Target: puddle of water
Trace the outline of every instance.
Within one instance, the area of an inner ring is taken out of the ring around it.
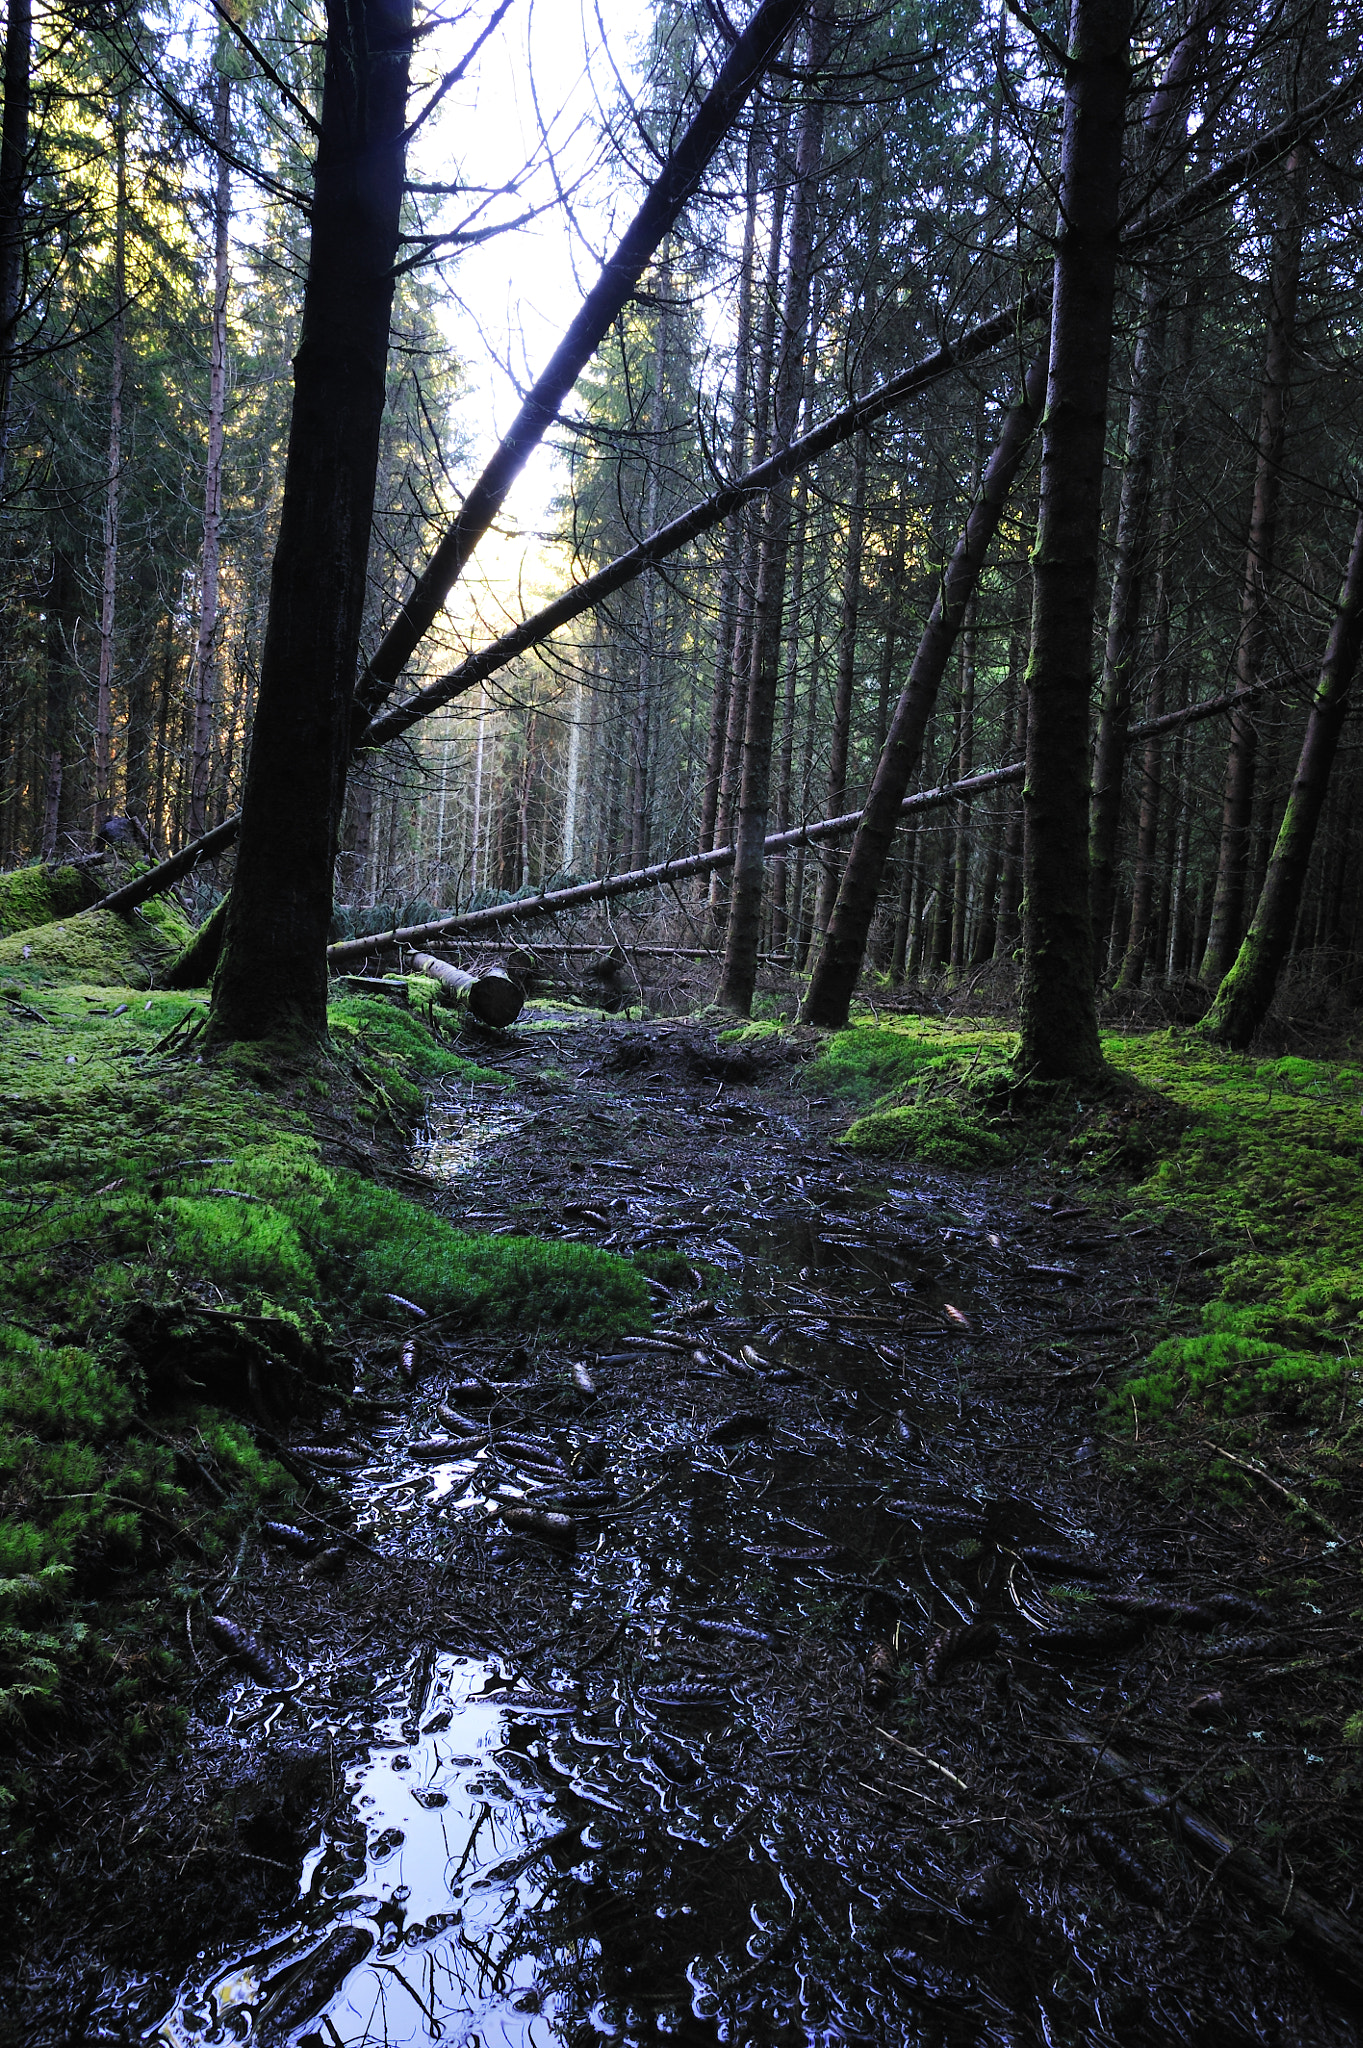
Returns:
[[[268,1943],[200,1968],[169,2014],[144,2038],[165,2048],[210,2048],[233,2042],[329,2044],[383,2043],[389,2048],[436,2039],[488,2048],[547,2048],[561,2040],[550,1996],[536,1989],[540,1959],[525,1927],[542,1894],[537,1862],[556,1824],[545,1795],[519,1779],[516,1754],[507,1747],[508,1699],[483,1692],[492,1675],[485,1663],[442,1654],[435,1661],[415,1719],[410,1675],[387,1691],[368,1754],[347,1773],[348,1804],[304,1861],[297,1919]]]
[[[470,1170],[492,1145],[522,1128],[527,1120],[526,1114],[502,1108],[489,1109],[473,1103],[434,1100],[429,1103],[426,1127],[413,1148],[414,1165],[437,1181],[450,1181]]]

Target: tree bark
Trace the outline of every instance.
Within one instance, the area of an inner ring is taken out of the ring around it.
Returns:
[[[745,522],[736,516],[729,520],[724,538],[715,634],[712,701],[702,798],[699,844],[706,849],[714,843],[733,671],[737,583]],[[730,473],[739,474],[746,465],[749,379],[760,147],[765,134],[764,123],[754,114],[746,154],[744,233],[740,263],[737,307],[733,411],[730,438]]]
[[[1286,166],[1283,208],[1270,271],[1266,358],[1257,437],[1255,472],[1235,666],[1236,684],[1247,689],[1261,680],[1267,646],[1283,453],[1290,396],[1301,266],[1303,153],[1294,150]],[[1221,830],[1212,914],[1199,977],[1214,991],[1229,968],[1241,938],[1255,780],[1258,733],[1252,712],[1241,710],[1232,720],[1223,793]]]
[[[0,126],[0,502],[4,502],[12,427],[14,373],[19,341],[18,327],[24,304],[25,202],[27,193],[32,49],[32,0],[9,0],[3,70],[4,90],[3,122]]]
[[[1093,930],[1105,935],[1111,925],[1116,891],[1116,868],[1126,754],[1150,536],[1150,513],[1170,283],[1150,270],[1144,281],[1139,335],[1135,353],[1103,667],[1090,814],[1090,851]]]
[[[1101,534],[1103,466],[1118,238],[1118,217],[1132,13],[1131,0],[1072,0],[1049,366],[1033,578],[1032,641],[1026,681],[1030,704],[1024,804],[1023,971],[1020,992],[1019,1073],[1038,1080],[1087,1079],[1102,1070],[1095,999],[1088,868],[1089,734],[1093,622]]]
[[[1246,1047],[1267,1014],[1297,924],[1312,849],[1363,644],[1363,520],[1360,516],[1301,750],[1292,789],[1254,916],[1236,959],[1223,980],[1202,1030],[1215,1042],[1238,1049]]]
[[[842,1029],[861,967],[882,875],[908,784],[919,763],[927,725],[971,595],[1012,486],[1032,438],[1041,405],[1045,364],[1039,356],[1029,370],[1022,399],[1009,413],[983,479],[979,497],[953,553],[894,714],[809,987],[802,1009],[805,1022]]]
[[[838,633],[833,712],[825,809],[827,816],[837,813],[845,803],[856,670],[856,648],[861,596],[869,438],[864,432],[854,439],[852,493],[849,508]],[[841,869],[836,856],[829,856],[823,868],[815,914],[816,932],[825,931],[836,898]]]
[[[716,1004],[740,1016],[749,1015],[757,971],[775,705],[780,669],[783,612],[791,514],[790,483],[783,482],[770,492],[765,503],[756,588],[732,884],[723,967]],[[807,332],[815,218],[815,191],[822,157],[824,109],[819,76],[827,62],[832,40],[832,0],[814,0],[808,35],[808,96],[799,124],[780,354],[773,401],[773,446],[780,451],[789,448],[798,418]]]
[[[72,706],[76,678],[75,641],[79,615],[76,571],[65,532],[53,530],[50,577],[46,600],[47,617],[44,758],[44,793],[40,852],[44,863],[57,859],[65,765],[71,742]]]
[[[390,317],[404,173],[406,104],[412,36],[411,0],[361,0],[347,12],[334,0],[329,10],[311,233],[280,528],[273,567],[258,700],[223,954],[214,988],[212,1030],[219,1038],[254,1040],[294,1034],[319,1039],[326,1031],[326,941],[350,739],[350,723],[384,402]]]
[[[1159,720],[1164,710],[1171,635],[1172,593],[1175,571],[1172,553],[1176,496],[1188,423],[1182,391],[1187,377],[1200,294],[1192,288],[1176,322],[1172,372],[1177,394],[1160,494],[1156,551],[1156,583],[1149,659],[1148,720]],[[1149,950],[1153,920],[1162,794],[1162,737],[1157,733],[1147,741],[1142,766],[1130,920],[1117,987],[1123,991],[1140,987]]]
[[[227,343],[227,313],[231,200],[230,167],[227,156],[231,141],[231,79],[221,67],[214,75],[214,134],[219,148],[214,195],[214,297],[210,346],[208,435],[206,456],[202,562],[196,660],[189,820],[189,837],[196,838],[207,830],[216,703],[219,612],[218,599]]]
[[[123,101],[121,95],[115,108],[115,190],[114,315],[111,332],[112,346],[109,425],[104,516],[98,675],[96,705],[94,799],[91,833],[94,845],[112,801],[112,702],[118,562],[126,324],[126,213],[127,209],[126,134]]]

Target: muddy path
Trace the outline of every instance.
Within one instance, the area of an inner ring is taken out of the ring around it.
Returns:
[[[1330,1542],[1236,1513],[1152,1501],[1122,1471],[1120,1428],[1104,1402],[1152,1301],[1199,1290],[1198,1244],[1178,1222],[1129,1226],[1119,1194],[1072,1199],[1047,1172],[975,1178],[868,1167],[835,1150],[838,1105],[811,1097],[808,1070],[686,1026],[621,1025],[528,1032],[491,1053],[515,1089],[462,1085],[436,1100],[416,1163],[449,1213],[479,1226],[673,1255],[651,1338],[587,1353],[532,1331],[496,1346],[421,1324],[357,1349],[357,1402],[298,1435],[290,1454],[319,1484],[296,1537],[247,1544],[199,1611],[182,1869],[160,1873],[168,1900],[193,1866],[193,1816],[243,1786],[235,1845],[241,1886],[272,1878],[259,1918],[147,1945],[146,1967],[90,1967],[101,1930],[87,1928],[81,1981],[43,1986],[44,2038],[177,2043],[713,2043],[1354,2043],[1354,1993],[1320,1958],[1340,1930],[1311,1925],[1312,1900],[1346,1912],[1332,1858],[1346,1829],[1324,1739],[1302,1732],[1302,1664],[1340,1662],[1355,1643],[1356,1564]],[[137,1953],[126,1924],[104,1953]]]

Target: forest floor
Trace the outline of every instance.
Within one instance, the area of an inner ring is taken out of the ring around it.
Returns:
[[[1309,1061],[1236,1066],[1242,1091],[1209,1088],[1197,1050],[1113,1042],[1128,1082],[1103,1103],[1009,1106],[997,1026],[869,1020],[831,1043],[773,1029],[732,1035],[702,1021],[622,1022],[542,1005],[514,1032],[425,1053],[402,1013],[357,1003],[339,1013],[355,1056],[324,1079],[196,1068],[192,1046],[145,1084],[180,1100],[176,1151],[205,1210],[175,1218],[173,1260],[195,1242],[232,1298],[221,1213],[270,1212],[239,1256],[254,1272],[270,1244],[279,1270],[252,1310],[277,1350],[293,1249],[264,1225],[285,1212],[345,1314],[324,1339],[294,1309],[297,1354],[246,1363],[335,1388],[297,1413],[166,1420],[168,1373],[243,1368],[205,1342],[214,1302],[176,1282],[178,1323],[157,1326],[161,1394],[126,1425],[174,1445],[174,1468],[128,1495],[180,1531],[157,1559],[126,1557],[82,1610],[48,1622],[68,1706],[21,1727],[9,2039],[320,2042],[854,2041],[1028,2044],[1357,2042],[1363,1937],[1350,1928],[1360,1844],[1358,1393],[1343,1331],[1357,1311],[1348,1174],[1357,1172],[1352,1070]],[[89,1697],[122,1681],[80,1667],[71,1629],[109,1636],[122,1614],[130,1704],[92,1740]],[[26,990],[13,1059],[63,1027],[86,1061],[88,992]],[[193,1120],[239,1115],[249,1094],[257,1177]],[[103,1250],[128,1264],[142,1222],[119,1212]],[[428,1093],[427,1126],[407,1157],[414,1069]],[[458,1243],[463,1275],[447,1301],[431,1291]],[[1297,1174],[1314,1191],[1310,1230],[1293,1223]],[[156,1033],[193,1031],[192,998],[182,1005]],[[402,1243],[414,1213],[447,1238]],[[282,1191],[323,1174],[313,1208]]]

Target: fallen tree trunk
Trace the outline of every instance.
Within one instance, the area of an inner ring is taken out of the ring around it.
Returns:
[[[1077,1734],[1065,1738],[1088,1753],[1101,1774],[1116,1784],[1128,1798],[1161,1813],[1193,1848],[1212,1861],[1214,1876],[1253,1897],[1328,1962],[1346,1981],[1363,1990],[1363,1935],[1343,1917],[1314,1899],[1294,1882],[1285,1885],[1257,1855],[1235,1843],[1183,1801],[1142,1776],[1138,1769],[1116,1752]]]
[[[411,966],[419,973],[435,981],[439,988],[442,1006],[464,1008],[481,1023],[504,1028],[515,1021],[524,1006],[524,992],[503,969],[494,968],[475,975],[423,952],[412,954]]]
[[[396,928],[337,942],[327,949],[331,967],[384,950],[489,931],[519,920],[548,916],[618,896],[664,886],[733,865],[733,847],[725,846],[609,877],[408,928]],[[900,818],[939,808],[1023,779],[1024,763],[1015,763],[907,797],[900,806]],[[852,836],[864,816],[861,810],[768,835],[763,843],[768,856],[799,847]],[[1135,741],[1230,710],[1243,699],[1244,693],[1228,692],[1131,729],[1129,737]]]

